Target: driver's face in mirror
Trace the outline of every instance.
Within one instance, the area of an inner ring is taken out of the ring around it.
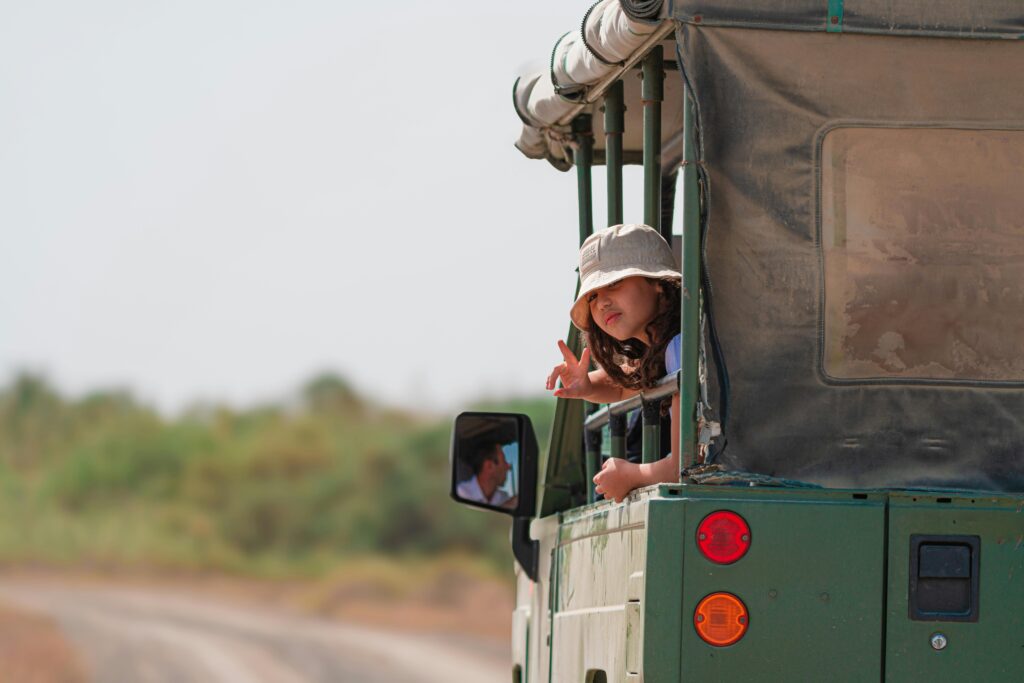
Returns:
[[[491,457],[484,460],[482,469],[480,473],[481,480],[487,482],[490,489],[495,490],[504,483],[511,468],[506,459],[504,452],[499,444],[495,444],[493,448]]]
[[[505,486],[511,467],[506,458],[502,444],[492,441],[483,443],[471,449],[466,459],[473,472],[472,476],[458,484],[457,493],[460,498],[494,507],[513,508],[517,502],[515,488]]]

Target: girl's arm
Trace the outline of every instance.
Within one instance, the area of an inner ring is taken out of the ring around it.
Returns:
[[[626,399],[636,394],[634,390],[625,389],[615,384],[603,369],[588,371],[590,363],[590,348],[584,349],[579,360],[563,341],[559,340],[558,346],[565,360],[554,367],[547,380],[546,388],[554,391],[555,396],[561,398],[580,398],[595,403],[611,403]],[[563,387],[556,388],[560,380]]]
[[[674,483],[679,481],[679,462],[680,404],[679,395],[675,394],[672,399],[671,412],[671,455],[652,463],[635,464],[615,457],[604,462],[600,472],[594,478],[597,492],[620,503],[633,489],[658,483]]]

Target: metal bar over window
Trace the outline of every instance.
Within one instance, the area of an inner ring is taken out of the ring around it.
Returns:
[[[631,411],[642,407],[645,401],[661,401],[670,397],[678,391],[680,373],[676,372],[665,376],[651,389],[619,402],[607,405],[588,417],[585,422],[585,429],[589,431],[598,430],[608,423],[612,415],[624,415]]]
[[[643,463],[653,462],[662,456],[660,445],[660,411],[662,402],[678,392],[680,373],[676,372],[663,377],[654,388],[625,400],[605,406],[588,417],[584,422],[588,484],[588,502],[595,502],[596,496],[592,480],[600,467],[602,438],[601,431],[605,424],[610,424],[611,440],[611,457],[625,457],[625,443],[626,421],[629,412],[640,409],[643,415],[642,448]]]

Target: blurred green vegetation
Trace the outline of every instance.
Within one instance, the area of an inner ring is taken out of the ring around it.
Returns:
[[[450,419],[418,416],[367,401],[339,376],[324,374],[307,383],[292,402],[243,410],[220,406],[199,407],[168,420],[124,392],[98,392],[75,401],[59,394],[43,377],[23,373],[0,390],[0,562],[7,564],[158,570],[217,571],[264,577],[307,577],[327,575],[340,564],[377,556],[416,560],[444,555],[477,557],[499,572],[508,573],[512,562],[508,539],[509,517],[457,505],[448,498]],[[543,397],[511,401],[488,401],[474,407],[529,414],[542,441],[549,437],[553,400]]]

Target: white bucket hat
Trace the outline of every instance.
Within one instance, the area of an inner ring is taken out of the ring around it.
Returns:
[[[589,316],[587,297],[591,292],[626,278],[636,276],[659,279],[681,280],[681,276],[676,267],[672,251],[662,236],[651,227],[641,224],[619,224],[596,233],[586,239],[580,249],[580,293],[570,311],[571,320],[578,329],[585,332],[588,326]]]

